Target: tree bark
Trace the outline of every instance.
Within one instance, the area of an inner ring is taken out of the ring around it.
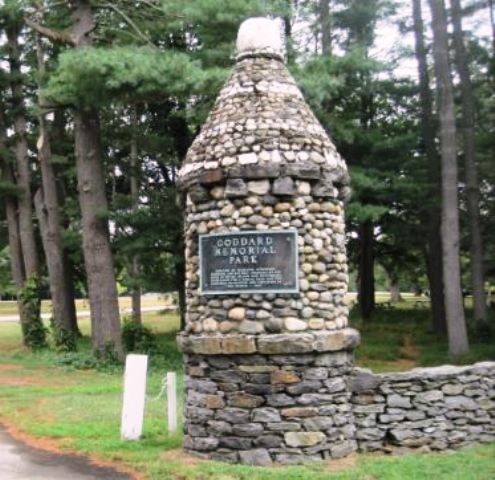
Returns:
[[[137,213],[139,206],[139,201],[140,181],[139,174],[140,168],[138,146],[138,115],[136,107],[132,107],[130,115],[131,126],[130,161],[130,184],[132,208],[133,213]],[[138,324],[142,324],[141,309],[141,288],[139,284],[139,276],[141,268],[138,255],[136,253],[131,260],[130,271],[132,282],[132,289],[131,293],[132,305],[132,320]]]
[[[11,271],[14,282],[18,291],[22,288],[25,280],[25,275],[19,229],[17,201],[15,197],[9,195],[5,195],[4,200],[6,215],[8,235]],[[7,148],[6,124],[4,112],[3,102],[0,106],[0,162],[1,178],[3,182],[14,185],[15,181],[11,166],[6,158],[1,154]],[[22,305],[17,295],[20,318],[21,316],[21,323],[24,323]]]
[[[22,188],[22,193],[18,199],[19,228],[26,276],[39,275],[39,263],[34,231],[32,201],[30,181],[31,180],[26,133],[26,123],[20,65],[20,55],[18,39],[20,29],[18,25],[11,24],[6,28],[11,78],[12,102],[14,112],[14,128],[16,137],[15,144],[16,174],[18,186]]]
[[[82,216],[83,247],[85,267],[87,275],[91,317],[93,351],[99,355],[107,355],[109,344],[119,357],[123,359],[123,352],[116,281],[107,219],[105,217],[108,207],[105,189],[105,178],[103,165],[99,116],[97,110],[75,110],[74,116],[75,145],[79,200]],[[75,0],[73,3],[75,8],[73,16],[75,21],[71,30],[75,48],[84,48],[91,44],[90,32],[93,28],[93,18],[90,0]]]
[[[360,224],[359,229],[360,250],[359,269],[359,278],[360,282],[359,295],[359,303],[361,315],[364,320],[369,320],[375,307],[375,293],[374,270],[374,266],[373,243],[374,239],[373,232],[373,225],[371,219]]]
[[[64,274],[66,281],[66,292],[70,309],[70,321],[71,329],[77,337],[82,337],[78,324],[75,298],[76,300],[76,293],[74,284],[73,267],[67,247],[63,246],[63,252],[62,252],[64,268]],[[57,109],[54,114],[54,119],[52,124],[51,135],[53,150],[54,152],[63,156],[67,154],[63,147],[65,136],[65,115],[63,109]],[[57,184],[57,196],[60,209],[60,224],[62,232],[70,227],[70,218],[64,214],[64,208],[66,204],[66,190],[63,178],[60,171],[53,167],[55,171],[55,177]]]
[[[493,0],[488,0],[488,4],[490,19],[492,34],[492,61],[495,60],[495,22],[493,4]]]
[[[466,50],[464,44],[461,15],[461,9],[459,0],[450,0],[454,37],[455,58],[460,81],[462,105],[462,126],[464,150],[467,208],[469,219],[470,234],[471,274],[474,314],[474,320],[481,321],[486,321],[486,301],[484,289],[483,254],[483,244],[480,224],[478,170],[476,158],[475,138],[474,131],[475,123],[474,104],[472,86]]]
[[[37,145],[42,184],[42,189],[37,192],[35,199],[35,203],[47,264],[53,312],[53,322],[56,334],[56,343],[70,349],[75,347],[74,338],[77,334],[72,321],[74,309],[74,299],[70,296],[69,281],[63,259],[63,251],[61,231],[61,221],[59,212],[60,208],[58,198],[56,177],[51,161],[51,146],[48,126],[44,116],[41,112],[38,116],[39,134]],[[43,54],[38,37],[37,39],[37,48],[38,70],[40,75],[44,75],[44,65]],[[42,100],[39,96],[39,105],[41,109]]]
[[[395,304],[400,302],[404,300],[403,299],[400,293],[399,281],[396,275],[389,275],[389,283],[390,299],[390,303]]]
[[[415,51],[418,64],[418,70],[421,108],[421,126],[422,142],[426,157],[428,168],[429,185],[427,191],[427,197],[431,202],[429,208],[428,217],[428,245],[426,256],[427,273],[429,285],[433,328],[436,333],[443,336],[447,333],[445,315],[443,281],[442,274],[442,248],[440,232],[441,215],[440,178],[440,163],[435,141],[437,127],[433,117],[432,98],[428,71],[427,54],[424,38],[424,30],[421,6],[421,0],[413,0],[413,14],[415,38]]]
[[[441,224],[443,255],[443,275],[444,281],[445,303],[449,345],[449,352],[455,356],[467,353],[469,349],[463,305],[461,286],[459,241],[458,179],[456,150],[456,139],[453,92],[449,61],[447,25],[445,8],[443,0],[429,0],[432,15],[433,35],[434,40],[433,45],[435,71],[439,101],[440,137],[442,176],[442,220]]]
[[[91,315],[92,335],[92,342],[95,353],[104,354],[108,342],[112,342],[118,355],[123,356],[118,301],[114,268],[107,220],[103,217],[107,214],[108,205],[105,190],[104,175],[100,141],[100,129],[97,111],[83,112],[78,110],[74,113],[75,127],[76,161],[78,184],[79,200],[82,216],[83,251],[87,277]]]
[[[330,0],[319,0],[318,7],[318,11],[319,21],[321,28],[321,38],[322,52],[323,56],[331,56],[332,52],[332,36],[331,23],[330,4]]]
[[[31,187],[31,177],[26,134],[26,126],[25,109],[23,93],[22,74],[20,66],[20,50],[18,40],[21,24],[13,19],[5,28],[7,38],[8,60],[10,68],[10,83],[12,94],[12,106],[14,113],[16,183],[22,190],[17,199],[18,214],[17,219],[24,272],[24,282],[19,290],[20,316],[24,344],[31,348],[38,348],[46,346],[46,333],[40,315],[41,300],[39,293],[39,261],[34,229]]]

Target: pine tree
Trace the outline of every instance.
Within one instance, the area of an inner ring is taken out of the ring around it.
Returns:
[[[452,81],[449,61],[446,12],[443,0],[429,0],[432,16],[433,36],[434,40],[433,45],[435,72],[439,102],[440,139],[442,178],[442,222],[441,226],[443,259],[443,271],[445,298],[445,307],[450,353],[455,356],[466,353],[469,349],[461,288],[460,257],[459,242],[460,244],[458,198],[458,178],[456,144],[456,136]]]
[[[461,9],[460,0],[450,0],[452,18],[455,59],[460,80],[462,116],[462,129],[464,153],[467,209],[469,218],[470,240],[470,257],[471,279],[474,313],[475,321],[486,322],[486,304],[484,288],[483,257],[483,248],[480,221],[480,211],[478,171],[475,142],[475,121],[473,91],[466,50],[464,44],[464,37],[462,29]]]

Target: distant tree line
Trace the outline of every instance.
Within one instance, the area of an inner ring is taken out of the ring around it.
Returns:
[[[39,314],[42,289],[46,285],[53,304],[53,336],[58,348],[74,349],[79,335],[74,300],[77,294],[87,295],[90,301],[93,351],[98,355],[123,354],[117,283],[131,293],[133,322],[141,323],[141,292],[178,290],[181,306],[184,302],[184,268],[181,212],[176,204],[175,177],[188,148],[200,128],[232,64],[233,44],[239,24],[250,15],[281,16],[288,43],[286,59],[305,96],[351,169],[353,196],[347,210],[350,263],[357,280],[360,313],[369,322],[375,309],[375,270],[378,263],[387,274],[393,302],[400,299],[400,285],[417,283],[426,277],[431,300],[432,329],[448,338],[452,355],[464,354],[469,348],[461,288],[472,291],[475,322],[487,322],[485,286],[494,279],[495,243],[488,233],[495,230],[494,110],[495,38],[464,30],[463,23],[492,13],[492,1],[427,0],[279,0],[274,2],[201,0],[134,0],[104,1],[4,0],[0,10],[0,295],[10,291],[18,300],[24,343],[31,348],[43,347],[48,339]],[[384,25],[416,40],[414,50],[397,47],[388,59],[377,56]],[[398,66],[409,59],[416,59],[416,75],[405,75]]]

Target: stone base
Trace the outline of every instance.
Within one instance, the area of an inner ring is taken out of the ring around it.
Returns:
[[[310,461],[342,457],[357,450],[356,433],[347,382],[352,366],[352,352],[342,351],[278,354],[212,355],[184,354],[187,374],[186,386],[184,447],[186,451],[210,459],[255,465],[288,464],[298,464]]]

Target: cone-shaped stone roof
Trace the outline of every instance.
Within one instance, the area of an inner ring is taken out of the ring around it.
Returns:
[[[294,80],[285,65],[279,47],[271,48],[264,46],[262,41],[250,39],[241,26],[238,42],[238,56],[233,72],[222,89],[204,125],[189,150],[179,175],[179,186],[186,189],[194,183],[211,183],[226,177],[243,177],[243,172],[256,171],[258,177],[262,177],[265,170],[267,178],[282,175],[323,180],[334,192],[333,196],[346,197],[348,188],[341,188],[349,183],[346,166],[329,137],[308,106]],[[258,28],[266,26],[261,23]]]

